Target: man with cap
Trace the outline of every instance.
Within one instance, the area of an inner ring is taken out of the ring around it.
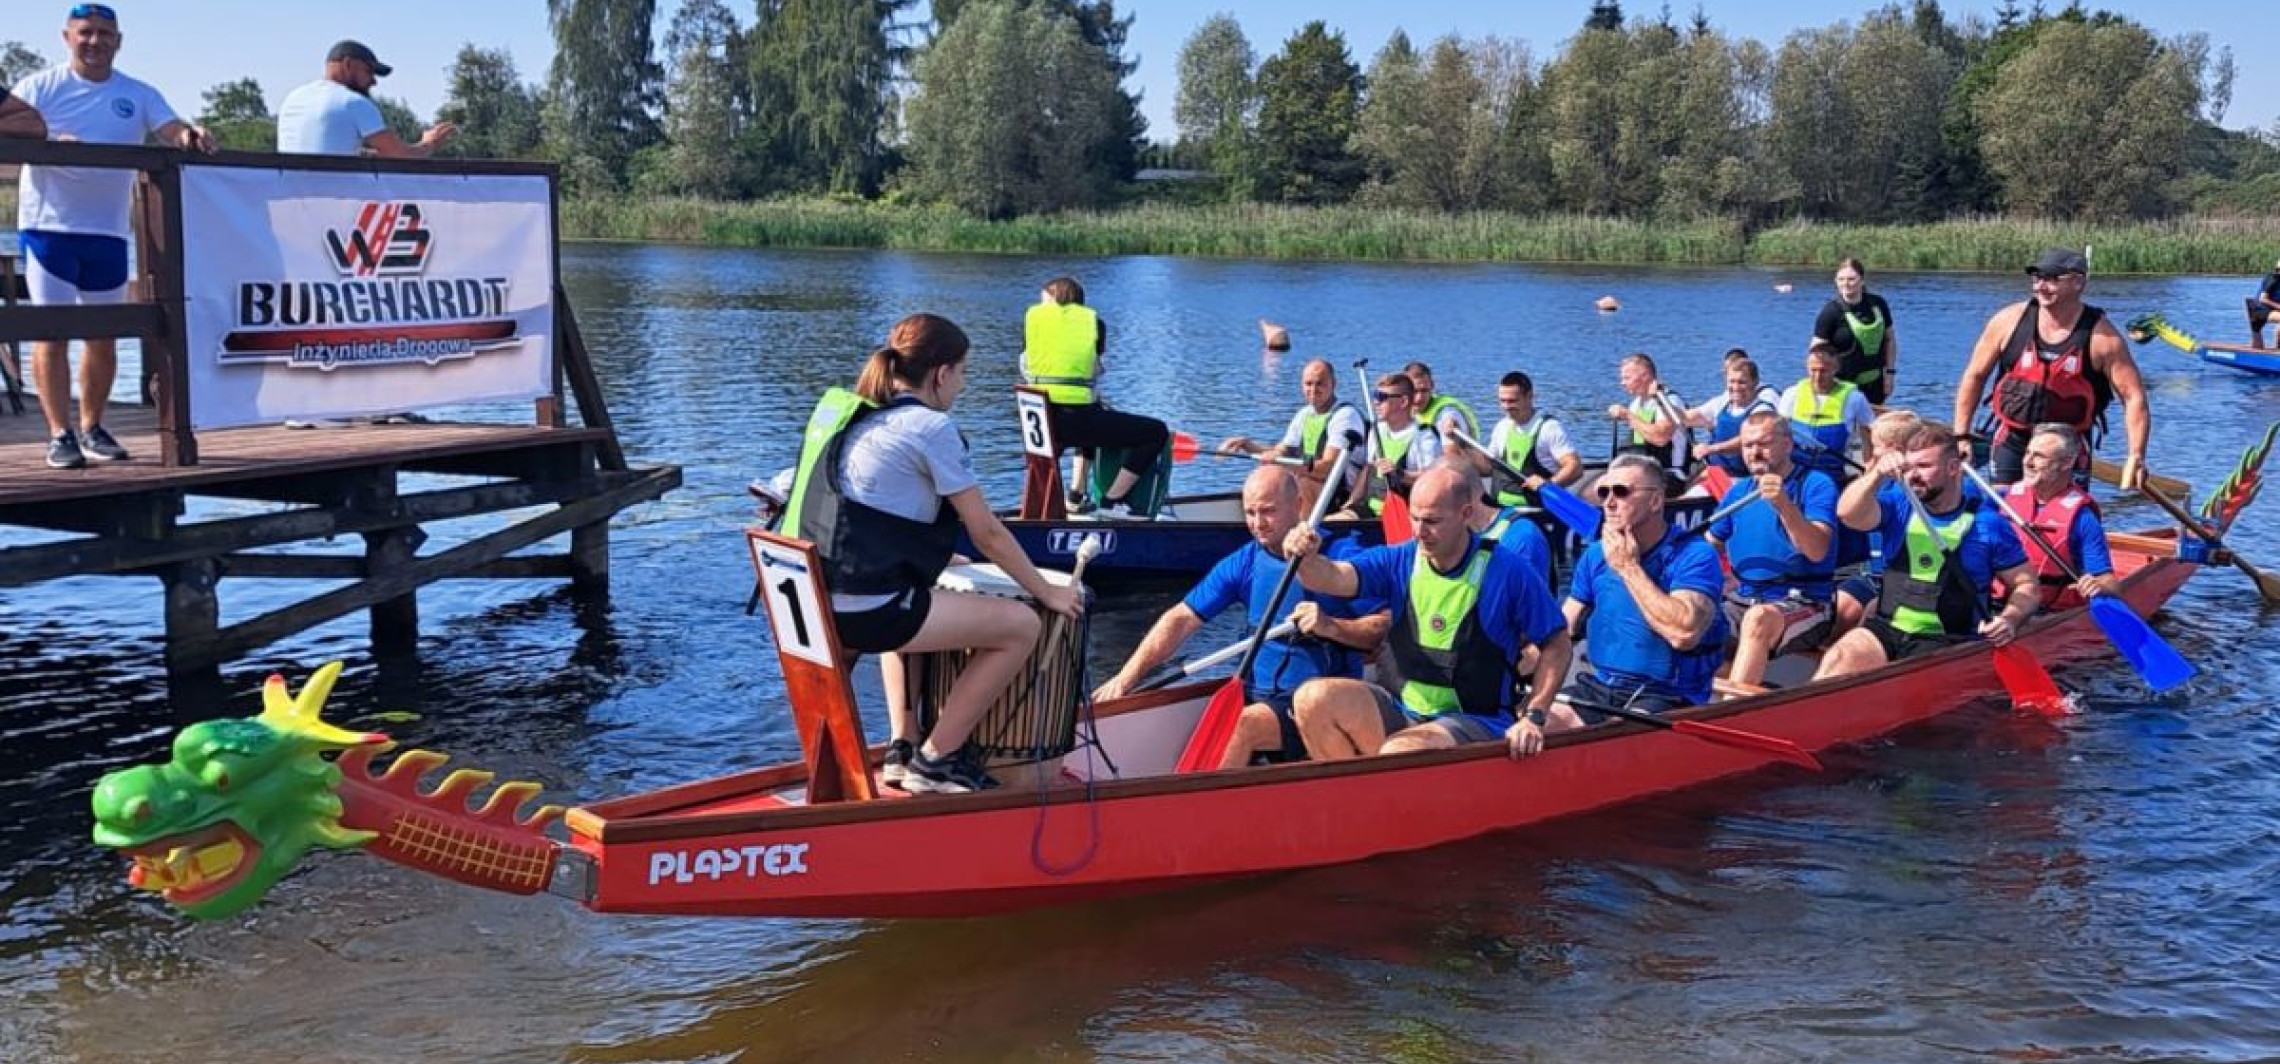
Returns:
[[[138,174],[130,169],[25,165],[19,190],[18,225],[27,257],[28,290],[34,305],[101,305],[127,300],[130,196]],[[186,150],[215,151],[214,141],[205,129],[181,120],[156,89],[113,68],[123,40],[115,10],[103,4],[83,3],[70,8],[62,31],[68,62],[30,75],[12,93],[41,114],[51,139],[139,146],[151,139]],[[131,456],[101,424],[117,369],[115,339],[84,339],[77,420],[72,418],[68,341],[50,340],[32,343],[33,381],[51,438],[46,460],[51,468],[79,468],[89,459],[119,462]]]
[[[2280,262],[2276,262],[2274,269],[2264,280],[2257,294],[2246,299],[2246,312],[2252,332],[2252,347],[2264,348],[2263,331],[2273,311],[2280,308]]]
[[[2102,427],[2105,408],[2117,398],[2123,403],[2127,448],[2118,487],[2128,491],[2142,487],[2151,422],[2148,398],[2126,338],[2101,309],[2082,301],[2089,267],[2085,255],[2067,248],[2050,248],[2025,270],[2032,279],[2030,299],[1997,311],[1986,324],[1960,380],[1954,403],[1954,426],[1968,426],[1991,376],[1996,380],[1987,400],[1997,427],[1992,440],[1992,480],[2002,486],[2020,481],[2029,436],[2036,425],[2048,422],[2064,424],[2093,439],[2093,427]],[[2078,483],[2088,482],[2090,449],[2083,448],[2076,473]]]
[[[370,93],[377,80],[393,72],[365,44],[343,39],[327,53],[324,76],[289,92],[278,111],[277,142],[279,152],[352,156],[366,151],[387,158],[426,158],[456,131],[455,125],[446,121],[426,129],[417,143],[406,143],[388,127]]]

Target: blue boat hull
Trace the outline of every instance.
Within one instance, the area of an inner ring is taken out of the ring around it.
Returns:
[[[2280,376],[2280,350],[2265,349],[2223,344],[2205,344],[2198,354],[2205,362],[2255,374]]]

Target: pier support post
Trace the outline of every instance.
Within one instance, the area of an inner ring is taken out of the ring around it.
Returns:
[[[370,607],[370,630],[375,654],[381,656],[408,656],[416,650],[419,624],[416,591],[408,591],[402,595],[376,603]],[[416,560],[418,548],[426,541],[426,533],[416,526],[365,533],[367,569],[369,577],[379,577],[407,567]]]
[[[603,520],[576,527],[572,530],[569,560],[573,588],[580,592],[607,591],[609,579],[609,523]]]
[[[177,693],[219,689],[221,673],[210,649],[219,629],[218,584],[221,564],[213,557],[190,559],[160,569],[165,598],[166,658],[170,688]]]

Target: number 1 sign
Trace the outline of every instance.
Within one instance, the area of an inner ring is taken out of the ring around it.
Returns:
[[[868,769],[862,729],[825,596],[820,559],[811,543],[753,528],[747,530],[748,544],[765,601],[786,682],[786,693],[809,770],[809,802],[871,799],[877,795]]]

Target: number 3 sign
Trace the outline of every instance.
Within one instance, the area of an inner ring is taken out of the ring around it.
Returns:
[[[1041,391],[1026,387],[1016,387],[1015,394],[1023,448],[1027,454],[1051,460],[1057,459],[1058,455],[1052,435],[1047,396]]]

